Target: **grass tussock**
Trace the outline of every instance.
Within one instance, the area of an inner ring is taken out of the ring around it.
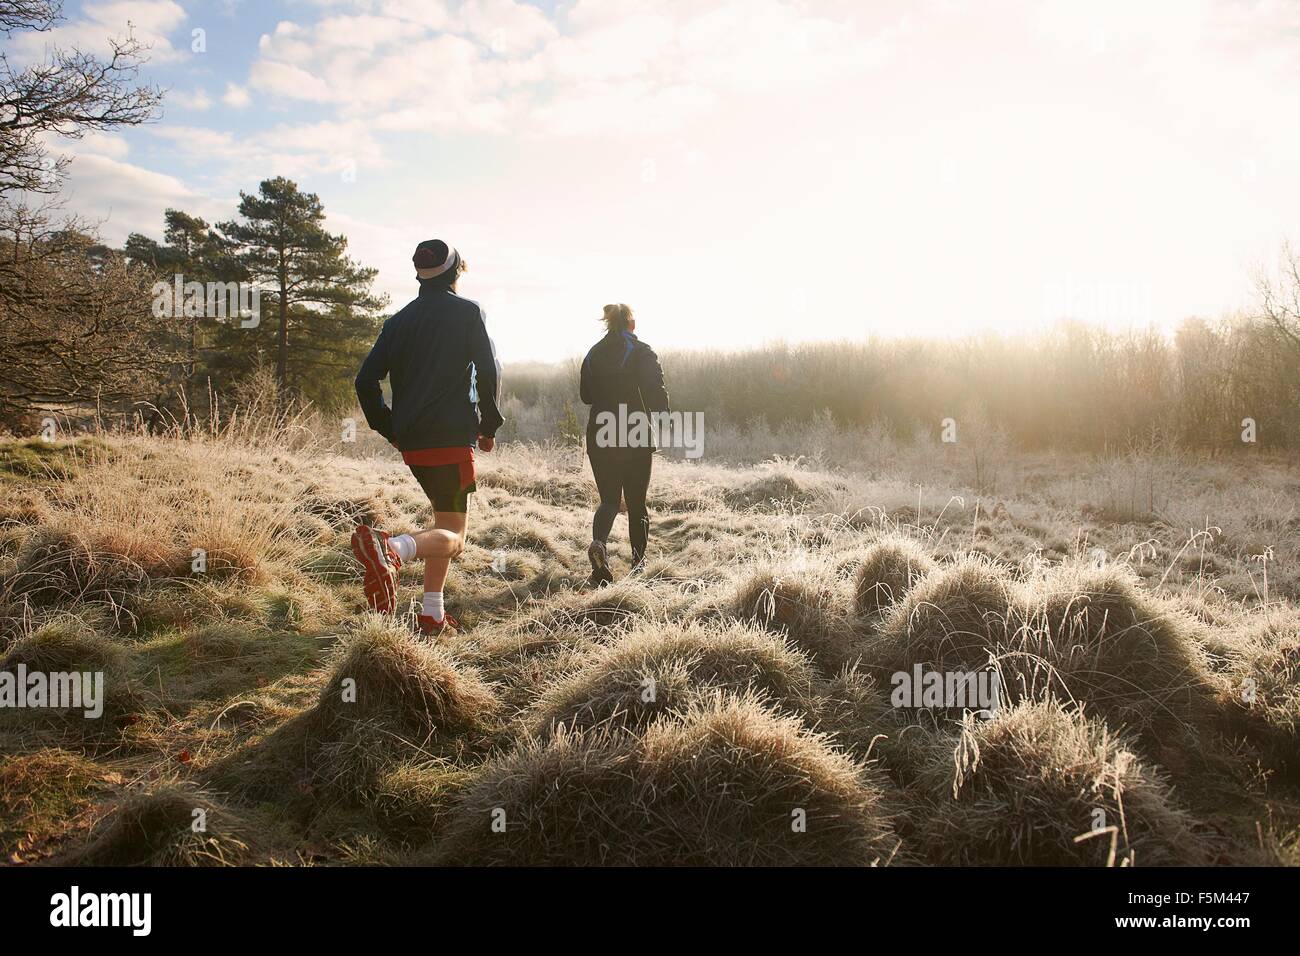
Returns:
[[[636,620],[655,616],[656,601],[647,583],[643,580],[625,578],[609,586],[594,590],[572,590],[548,596],[543,605],[535,610],[529,618],[529,626],[535,631],[592,628],[611,628],[629,625]]]
[[[832,473],[797,449],[808,433],[791,434],[790,456],[740,471],[717,463],[657,462],[651,496],[654,532],[645,574],[629,578],[619,545],[611,588],[585,588],[592,481],[573,450],[504,444],[484,460],[466,548],[445,589],[462,633],[433,647],[369,614],[347,538],[357,519],[400,533],[428,523],[430,506],[411,476],[376,439],[368,457],[338,455],[293,434],[118,436],[51,444],[0,442],[0,670],[105,672],[105,720],[29,708],[0,711],[0,838],[9,862],[356,864],[1001,863],[1127,864],[1299,861],[1300,557],[1288,512],[1294,477],[1264,462],[1253,466],[1263,489],[1240,481],[1232,463],[1159,465],[1162,520],[1117,523],[1086,506],[1112,477],[1113,464],[1008,453],[992,510],[968,495],[957,458],[938,463],[931,445],[910,458],[884,433],[869,440],[884,456],[862,473]],[[1003,692],[996,720],[971,724],[959,710],[893,707],[891,675],[916,664],[939,671],[998,668]],[[398,605],[419,600],[420,565],[404,567]],[[1099,549],[1124,558],[1100,567],[1080,563]],[[1208,514],[1216,526],[1187,539],[1176,527],[1200,525]],[[195,808],[208,810],[207,833],[190,830]],[[193,548],[207,553],[206,571],[191,565]],[[1242,489],[1225,509],[1223,488]]]
[[[9,864],[37,862],[53,852],[60,838],[103,797],[122,784],[122,777],[85,756],[57,748],[42,748],[27,754],[12,755],[0,763],[0,853]]]
[[[869,661],[885,672],[910,671],[917,663],[932,671],[977,670],[989,664],[991,649],[1007,645],[1014,637],[1014,625],[1009,625],[1012,582],[995,564],[977,555],[964,555],[922,577],[888,613],[876,638],[870,642]]]
[[[1229,733],[1245,738],[1266,767],[1289,781],[1300,781],[1300,614],[1275,612],[1240,632],[1235,655],[1219,691],[1218,703],[1224,713]]]
[[[121,606],[146,578],[145,569],[127,555],[113,551],[78,534],[44,528],[33,533],[26,539],[14,558],[12,567],[0,582],[0,602],[11,606],[25,603],[38,608],[72,608],[98,603]]]
[[[457,663],[443,646],[422,643],[393,625],[371,619],[348,640],[321,694],[315,716],[322,735],[350,723],[377,721],[418,743],[438,735],[461,735],[485,732],[500,708],[496,695],[474,672]]]
[[[530,724],[537,734],[562,724],[573,730],[606,726],[642,728],[662,713],[681,713],[703,696],[721,688],[739,693],[753,692],[786,711],[807,710],[813,674],[806,656],[769,633],[738,623],[715,629],[695,622],[676,632],[649,625],[620,636],[612,644],[596,646],[579,671],[547,688],[530,713]]]
[[[422,644],[393,625],[371,619],[345,643],[314,708],[305,715],[303,727],[307,785],[334,791],[364,790],[395,760],[460,754],[486,747],[501,712],[500,698],[472,667],[456,661],[444,647]]]
[[[793,470],[770,468],[766,474],[725,491],[723,497],[727,505],[737,510],[756,508],[779,508],[810,504],[816,494]]]
[[[91,831],[84,844],[70,849],[55,862],[65,866],[157,866],[170,867],[233,866],[255,862],[258,856],[252,827],[231,810],[208,795],[189,787],[167,785],[119,801]]]
[[[1178,806],[1167,783],[1109,730],[1053,703],[1025,703],[989,722],[968,718],[960,731],[935,738],[921,784],[930,793],[931,809],[918,815],[915,851],[931,862],[949,865],[1202,865],[1213,861],[1212,851],[1193,830],[1191,817]]]
[[[84,675],[88,674],[102,695],[102,713],[89,720],[85,715],[91,703],[84,699],[81,708],[0,709],[0,727],[34,729],[50,722],[79,729],[87,742],[96,741],[115,732],[115,723],[143,706],[133,680],[130,655],[125,648],[99,633],[84,616],[63,612],[50,617],[12,644],[0,658],[0,671],[17,675],[21,666],[28,675],[39,673],[46,675],[51,687],[55,674],[80,674],[84,690]],[[95,674],[102,674],[102,683],[94,678]]]
[[[554,560],[562,555],[562,549],[556,544],[554,535],[546,531],[544,526],[535,521],[529,521],[522,518],[512,520],[498,520],[489,525],[478,538],[477,543],[482,547],[492,550],[521,550],[532,551],[546,559]]]
[[[94,626],[84,616],[62,613],[49,618],[11,646],[0,662],[0,670],[14,671],[20,663],[25,665],[29,672],[109,671],[119,669],[124,663],[127,656],[123,647],[98,633]]]
[[[839,580],[823,566],[805,562],[804,566],[775,564],[761,566],[751,571],[738,582],[728,604],[729,615],[785,636],[795,645],[809,654],[824,671],[833,671],[851,660],[856,654],[856,639],[850,627]]]
[[[867,771],[793,718],[777,716],[755,699],[721,694],[677,717],[660,717],[639,737],[596,732],[566,732],[524,742],[511,753],[489,764],[462,797],[445,837],[429,856],[436,862],[531,865],[862,865],[887,860],[893,847],[877,790]]]
[[[1199,634],[1203,629],[1194,619],[1143,591],[1135,574],[1122,565],[1098,567],[1074,563],[1058,566],[1022,586],[1020,615],[1024,623],[1016,655],[1007,659],[1008,684],[1023,695],[1049,694],[1085,702],[1090,712],[1104,717],[1112,727],[1131,729],[1164,749],[1194,747],[1197,736],[1213,719],[1217,686],[1211,676]],[[1177,759],[1172,751],[1165,759]]]
[[[893,535],[880,540],[868,547],[854,575],[854,605],[858,612],[869,620],[875,620],[900,601],[917,582],[937,569],[935,560],[914,540],[897,535]]]

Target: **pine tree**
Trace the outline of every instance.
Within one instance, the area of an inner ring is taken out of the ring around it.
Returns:
[[[262,341],[273,332],[277,383],[281,389],[332,407],[345,402],[350,395],[352,375],[379,327],[377,312],[387,301],[371,293],[376,270],[361,267],[346,255],[347,239],[325,231],[323,206],[315,194],[301,192],[294,182],[279,176],[262,182],[256,195],[241,192],[239,219],[219,224],[219,231],[234,244],[237,258],[249,281],[262,288]]]
[[[584,429],[578,418],[571,401],[566,400],[560,417],[555,426],[560,443],[566,445],[581,445],[584,435]]]
[[[166,209],[164,217],[164,239],[162,243],[135,232],[128,236],[123,250],[129,262],[149,269],[161,281],[171,284],[178,275],[183,282],[238,282],[247,280],[246,271],[234,254],[234,245],[203,219],[175,209]],[[183,381],[191,408],[197,408],[210,387],[219,391],[234,383],[253,363],[247,349],[225,328],[233,319],[224,319],[175,308],[170,321],[180,339],[176,346],[188,356]]]

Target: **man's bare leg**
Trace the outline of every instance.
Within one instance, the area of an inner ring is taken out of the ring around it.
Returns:
[[[435,511],[434,528],[411,535],[416,541],[416,556],[424,561],[424,592],[443,592],[451,561],[460,555],[464,548],[467,523],[467,514],[456,512]]]

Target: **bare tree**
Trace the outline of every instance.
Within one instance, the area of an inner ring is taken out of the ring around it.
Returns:
[[[134,84],[147,48],[130,34],[124,39],[110,39],[111,54],[105,59],[77,50],[53,49],[39,62],[15,67],[8,54],[0,51],[0,197],[14,191],[52,193],[58,190],[70,159],[67,155],[51,155],[43,137],[49,133],[76,140],[88,131],[137,125],[150,119],[161,101],[161,91],[154,87]],[[19,31],[48,31],[61,17],[61,0],[0,0],[0,28],[7,36]]]
[[[72,220],[51,217],[47,210],[11,205],[0,214],[0,351],[6,359],[0,365],[0,418],[14,424],[22,420],[24,412],[34,407],[69,409],[94,405],[119,406],[155,396],[159,383],[166,380],[184,356],[167,344],[173,339],[165,319],[152,315],[151,276],[142,268],[129,266],[122,254],[99,244]]]
[[[32,407],[95,402],[125,402],[149,393],[172,357],[160,344],[158,321],[152,314],[147,274],[96,241],[86,223],[58,215],[58,204],[40,199],[59,190],[71,157],[50,154],[49,135],[75,139],[90,131],[137,125],[151,118],[162,96],[157,89],[134,83],[146,49],[133,37],[110,41],[111,53],[106,59],[79,50],[52,48],[38,61],[15,67],[8,53],[0,52],[0,354],[0,415],[13,422]],[[19,31],[46,32],[61,19],[61,0],[0,0],[0,30],[8,37]]]
[[[10,35],[17,30],[27,29],[44,32],[50,29],[60,18],[60,3],[56,0],[8,0],[0,4],[0,32]]]
[[[1282,247],[1276,274],[1260,268],[1256,277],[1256,287],[1259,300],[1259,316],[1276,334],[1279,340],[1291,349],[1300,357],[1300,256],[1287,241]]]

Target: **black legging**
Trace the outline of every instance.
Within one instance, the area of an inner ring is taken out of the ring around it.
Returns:
[[[591,448],[589,455],[600,496],[600,503],[593,520],[593,539],[602,542],[606,541],[619,510],[620,497],[626,502],[633,563],[637,563],[644,557],[649,529],[649,519],[646,500],[653,458],[653,451],[617,449],[608,452]]]

